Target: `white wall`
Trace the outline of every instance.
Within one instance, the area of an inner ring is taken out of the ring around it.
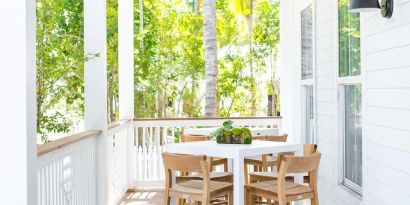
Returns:
[[[336,86],[337,56],[337,22],[337,1],[323,0],[317,0],[314,4],[315,28],[316,35],[315,38],[315,61],[316,95],[315,99],[316,107],[316,140],[322,156],[319,173],[319,196],[321,204],[328,205],[351,205],[360,204],[360,200],[355,196],[341,186],[338,179],[339,150],[338,143],[336,113],[337,103]],[[298,5],[298,0],[281,1],[282,7],[282,16],[292,16],[292,18],[281,19],[281,28],[282,32],[281,41],[282,51],[281,78],[282,84],[281,105],[284,127],[284,131],[292,134],[296,141],[302,141],[302,133],[301,105],[300,65],[300,61],[297,57],[300,50],[300,33],[300,22],[295,19],[300,17],[300,9]],[[292,12],[287,14],[283,14],[285,12]]]
[[[338,45],[337,40],[338,33],[337,0],[315,0],[316,48],[316,77],[316,140],[322,156],[319,173],[319,195],[321,204],[328,205],[383,204],[400,205],[410,204],[410,0],[398,0],[396,4],[394,20],[387,20],[381,17],[379,13],[362,14],[362,29],[363,117],[364,192],[362,199],[340,185],[341,148],[340,143],[341,137],[338,133],[337,92]],[[293,134],[295,138],[301,137],[300,127],[302,121],[299,115],[293,112],[300,110],[301,105],[299,93],[300,85],[300,73],[298,64],[300,61],[292,51],[299,51],[299,36],[294,34],[300,27],[295,19],[301,16],[296,5],[298,0],[282,1],[282,14],[281,33],[282,59],[281,63],[282,113],[285,131]]]
[[[378,14],[368,14],[362,16],[362,33],[363,43],[362,48],[365,53],[363,68],[365,72],[364,108],[364,142],[367,152],[365,156],[367,164],[367,176],[366,181],[367,185],[367,204],[376,205],[389,204],[393,205],[410,204],[410,0],[397,0],[394,19],[386,20]]]

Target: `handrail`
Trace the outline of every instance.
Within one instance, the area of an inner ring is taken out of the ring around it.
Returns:
[[[101,134],[101,131],[87,131],[83,132],[66,137],[47,143],[46,144],[38,145],[37,154],[38,157],[67,146],[72,144],[90,137],[97,136]]]
[[[123,119],[125,120],[121,120],[113,122],[108,125],[108,130],[110,130],[120,126],[127,123],[131,121],[130,119]]]
[[[198,117],[194,118],[190,117],[186,118],[135,118],[134,121],[160,121],[179,120],[235,120],[254,119],[282,119],[282,117],[280,116],[265,116],[261,117]]]

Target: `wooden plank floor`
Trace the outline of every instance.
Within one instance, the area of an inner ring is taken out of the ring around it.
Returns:
[[[153,191],[147,191],[143,192],[127,192],[124,198],[124,201],[119,204],[122,205],[163,205],[163,192]],[[310,202],[306,200],[305,202],[304,200],[304,205],[310,205]]]

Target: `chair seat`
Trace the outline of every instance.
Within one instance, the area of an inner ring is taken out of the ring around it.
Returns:
[[[278,195],[278,181],[276,180],[271,180],[273,181],[268,181],[256,183],[251,183],[247,185],[244,186],[247,190],[263,192],[271,195],[276,196]],[[297,196],[310,195],[314,193],[312,189],[310,187],[291,182],[286,181],[285,184],[285,191],[286,197],[293,197]]]
[[[277,157],[273,156],[266,156],[266,164],[263,164],[262,156],[260,155],[261,156],[246,157],[244,161],[246,162],[244,163],[249,165],[266,166],[275,166],[277,161]]]
[[[202,195],[204,190],[203,189],[203,180],[191,180],[189,181],[184,182],[177,184],[176,184],[169,190],[172,192],[176,192],[188,194],[198,195]],[[225,182],[211,181],[209,182],[210,194],[214,195],[218,193],[222,193],[228,191],[233,190],[233,184],[231,183]]]

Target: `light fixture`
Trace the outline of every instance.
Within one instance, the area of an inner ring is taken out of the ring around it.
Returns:
[[[387,18],[391,18],[393,13],[394,1],[395,0],[381,0],[381,4],[379,4],[379,0],[351,0],[349,8],[350,13],[351,12],[357,13],[366,12],[374,12],[380,10],[383,17]]]

